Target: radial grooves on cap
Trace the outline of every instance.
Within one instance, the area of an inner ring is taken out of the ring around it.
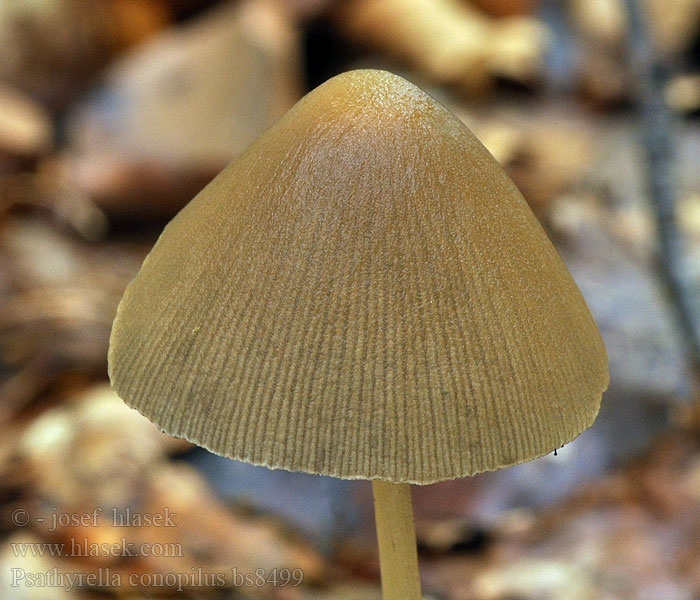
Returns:
[[[113,328],[109,360],[111,381],[123,399],[173,435],[184,437],[217,453],[256,464],[348,478],[376,478],[425,484],[499,468],[540,456],[573,439],[594,420],[607,379],[607,359],[598,330],[566,268],[515,187],[476,138],[443,107],[403,79],[378,71],[357,71],[338,76],[311,93],[210,184],[168,226],[124,296]]]

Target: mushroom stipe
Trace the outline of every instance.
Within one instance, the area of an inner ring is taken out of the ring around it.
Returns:
[[[574,281],[520,193],[488,151],[462,123],[435,100],[401,77],[382,71],[360,70],[340,74],[308,94],[206,187],[168,225],[124,295],[113,326],[109,356],[110,381],[120,396],[166,431],[228,457],[264,466],[373,481],[385,599],[416,600],[420,595],[409,483],[428,484],[514,465],[555,451],[593,423],[608,382],[607,358],[600,334]]]

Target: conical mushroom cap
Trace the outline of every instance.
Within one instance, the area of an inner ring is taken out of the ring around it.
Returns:
[[[520,193],[478,139],[443,106],[404,79],[386,72],[363,70],[338,75],[307,95],[185,207],[167,227],[124,294],[113,328],[109,360],[111,383],[122,398],[172,435],[186,438],[219,454],[259,465],[350,478],[375,478],[424,484],[516,464],[553,451],[592,424],[608,381],[607,360],[600,334],[575,283]]]

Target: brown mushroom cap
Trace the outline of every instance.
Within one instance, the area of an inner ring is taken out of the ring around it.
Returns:
[[[383,71],[361,70],[338,75],[306,96],[186,206],[167,227],[123,297],[113,328],[109,360],[111,382],[121,398],[173,435],[186,438],[218,454],[259,465],[350,478],[375,478],[424,484],[501,468],[541,456],[573,439],[593,422],[609,378],[604,345],[586,304],[563,263],[516,187],[474,135],[443,106],[404,79]]]

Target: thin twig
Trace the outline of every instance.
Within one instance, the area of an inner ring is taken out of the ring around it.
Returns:
[[[637,102],[647,166],[646,172],[648,193],[654,209],[659,242],[659,253],[658,268],[672,302],[691,366],[696,377],[700,377],[700,327],[699,310],[694,301],[694,294],[683,271],[684,246],[675,215],[675,195],[672,142],[672,119],[664,98],[664,88],[667,78],[665,69],[653,45],[639,0],[626,0],[630,26],[629,45],[630,56],[637,84]]]

